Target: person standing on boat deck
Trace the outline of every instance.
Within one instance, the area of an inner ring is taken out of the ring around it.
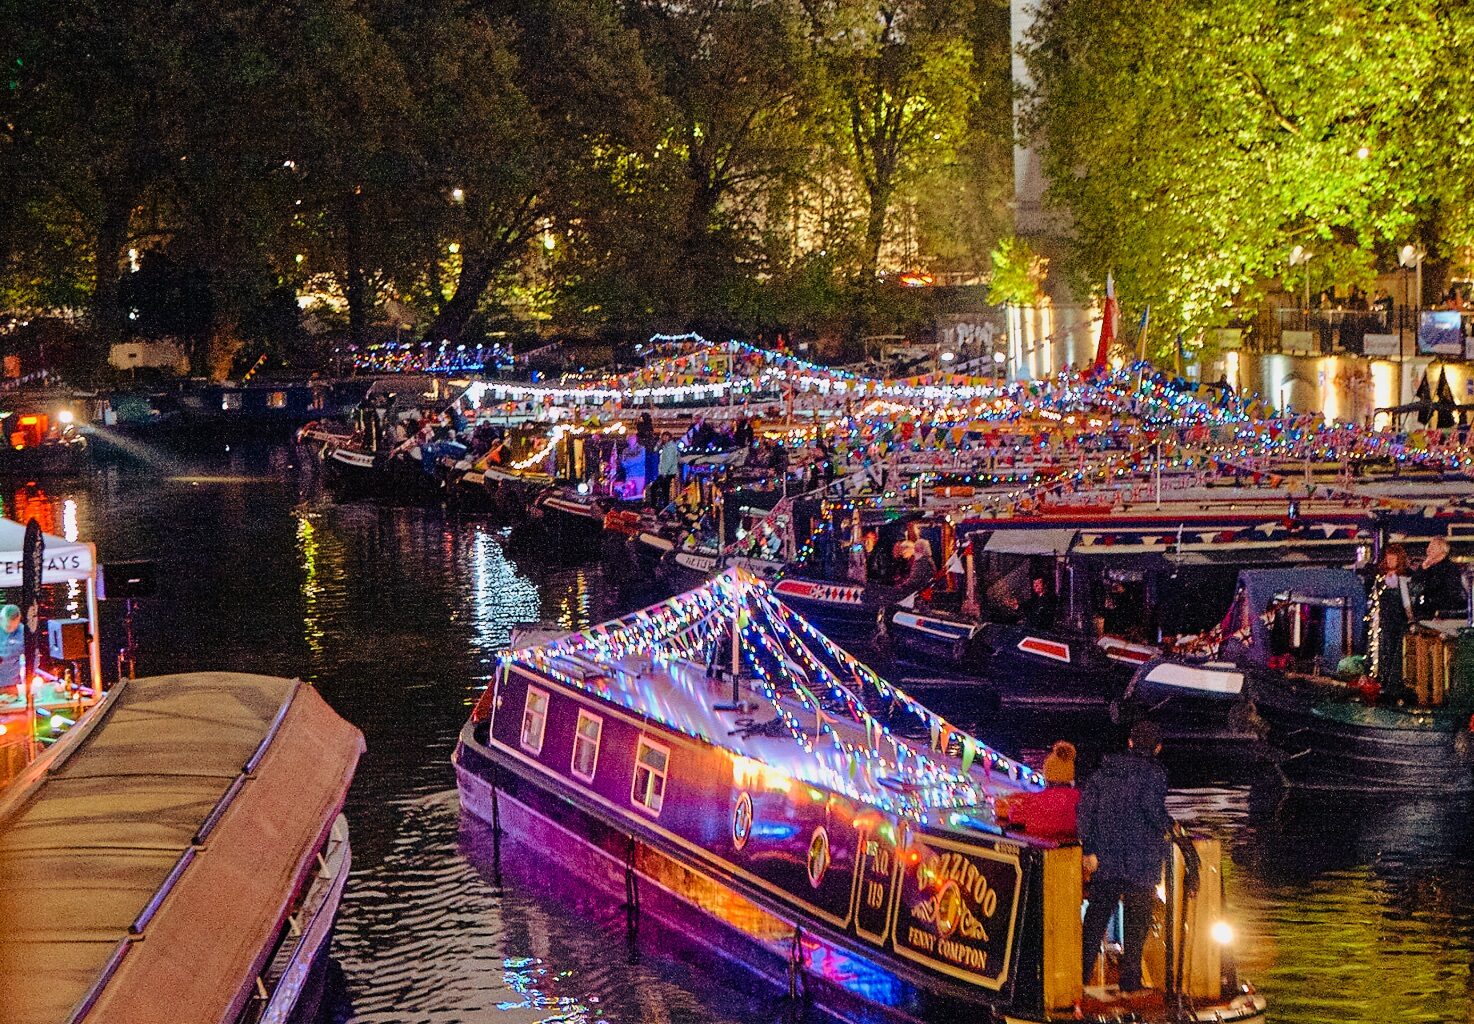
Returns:
[[[20,608],[12,603],[0,607],[0,689],[24,684],[23,667],[25,635]]]
[[[1123,953],[1120,965],[1119,987],[1124,993],[1142,990],[1141,960],[1167,847],[1166,835],[1174,823],[1166,808],[1167,774],[1156,758],[1161,748],[1161,732],[1156,723],[1143,719],[1131,727],[1127,751],[1107,755],[1081,791],[1077,812],[1078,828],[1086,871],[1093,873],[1082,933],[1082,973],[1089,982],[1107,926],[1119,901],[1124,907]]]
[[[1461,617],[1467,607],[1467,597],[1464,590],[1461,570],[1450,558],[1450,547],[1446,538],[1434,537],[1428,544],[1425,557],[1421,565],[1412,575],[1416,593],[1415,610],[1419,619],[1423,620],[1447,616],[1452,612]]]
[[[680,472],[680,461],[681,449],[679,443],[668,432],[661,434],[661,444],[658,457],[656,503],[657,510],[662,510],[670,504],[673,485]]]
[[[1373,672],[1385,695],[1394,701],[1400,697],[1403,686],[1403,641],[1413,617],[1408,554],[1404,545],[1393,543],[1385,549],[1373,590],[1376,629]]]
[[[1076,747],[1061,739],[1054,744],[1042,767],[1046,788],[1041,792],[1024,794],[1008,802],[1008,826],[1029,835],[1060,842],[1073,842],[1077,837],[1077,811],[1081,793],[1075,786]]]

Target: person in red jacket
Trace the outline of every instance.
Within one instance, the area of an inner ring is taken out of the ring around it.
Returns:
[[[1040,792],[1026,794],[1009,802],[1009,827],[1030,835],[1063,843],[1076,841],[1077,835],[1076,813],[1081,793],[1075,788],[1076,747],[1062,740],[1055,743],[1044,763],[1042,771],[1046,782],[1046,789]]]

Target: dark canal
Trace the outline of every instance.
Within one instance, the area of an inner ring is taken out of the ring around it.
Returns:
[[[782,1020],[785,1010],[748,978],[712,975],[691,953],[677,959],[662,952],[671,937],[642,930],[634,947],[627,945],[618,908],[582,905],[560,882],[555,858],[496,875],[486,835],[461,830],[449,759],[455,735],[515,623],[545,618],[576,628],[620,610],[597,568],[568,570],[507,559],[496,532],[429,512],[332,505],[319,495],[311,461],[286,448],[217,449],[203,454],[159,457],[151,466],[102,472],[82,484],[6,494],[6,516],[37,516],[55,533],[74,528],[97,543],[102,561],[156,557],[162,568],[161,593],[140,606],[135,619],[141,674],[215,668],[300,676],[318,685],[336,709],[363,730],[369,744],[349,804],[356,865],[337,933],[336,953],[344,974],[336,1019],[368,1022],[670,1022]],[[1285,793],[1274,785],[1208,776],[1181,779],[1172,811],[1195,829],[1222,836],[1231,862],[1227,876],[1243,973],[1267,993],[1277,1022],[1474,1022],[1474,833],[1469,802]],[[115,652],[122,635],[120,607],[106,605],[104,646]]]

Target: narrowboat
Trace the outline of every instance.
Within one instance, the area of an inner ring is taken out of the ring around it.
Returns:
[[[1080,848],[1011,832],[1001,825],[996,801],[1040,789],[1040,775],[955,727],[834,645],[750,574],[732,567],[696,590],[583,632],[507,652],[460,736],[453,758],[463,812],[491,825],[500,858],[502,837],[544,870],[579,879],[591,892],[624,901],[631,927],[642,913],[708,938],[713,954],[743,960],[848,1019],[1050,1021],[1260,1021],[1266,1001],[1237,978],[1229,949],[1211,938],[1223,904],[1216,844],[1195,840],[1164,875],[1157,944],[1145,962],[1158,991],[1145,997],[1120,994],[1110,959],[1082,986]]]
[[[1286,781],[1300,786],[1444,793],[1474,791],[1474,633],[1464,620],[1433,620],[1416,624],[1400,642],[1379,639],[1376,622],[1368,623],[1366,583],[1350,570],[1304,568],[1243,571],[1232,604],[1221,625],[1190,644],[1182,637],[1176,654],[1143,667],[1128,695],[1138,711],[1171,721],[1222,722],[1226,734],[1237,732],[1267,736]],[[1397,659],[1402,688],[1384,691],[1367,656]]]
[[[335,714],[313,688],[301,682],[238,673],[206,672],[123,681],[0,795],[0,1018],[10,1024],[158,1024],[247,1024],[314,1021],[319,1009],[334,923],[352,860],[342,808],[363,744],[361,733]]]
[[[0,476],[53,477],[75,476],[85,471],[90,463],[88,438],[81,433],[72,408],[53,399],[19,397],[7,402],[9,409],[0,413],[0,429],[4,435],[4,443],[0,445]]]
[[[1391,526],[1368,510],[1326,507],[1317,515],[1274,516],[1264,507],[1235,508],[1232,502],[1218,508],[1194,503],[1191,507],[1028,517],[958,525],[967,533],[931,586],[905,596],[885,613],[885,635],[911,684],[973,689],[983,702],[1051,710],[1109,708],[1121,702],[1134,677],[1149,691],[1151,680],[1138,670],[1171,650],[1171,637],[1201,634],[1217,625],[1239,582],[1241,569],[1259,565],[1340,566],[1362,562]],[[1211,726],[1194,713],[1166,723],[1171,742],[1224,740],[1230,732],[1253,741],[1253,729],[1230,728],[1220,717]],[[1187,676],[1213,671],[1198,665],[1191,670],[1164,669],[1158,674]],[[1235,708],[1234,722],[1252,723],[1246,708]]]

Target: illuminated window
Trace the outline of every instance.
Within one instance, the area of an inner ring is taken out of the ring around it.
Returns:
[[[586,781],[592,781],[596,770],[602,730],[602,719],[585,711],[580,710],[574,739],[571,766],[572,774]]]
[[[268,393],[266,403],[268,408],[275,409],[281,409],[286,408],[287,402],[287,393],[284,391],[274,391]]]
[[[241,396],[239,392],[227,391],[222,393],[221,405],[222,411],[232,411],[241,409]]]
[[[521,746],[535,754],[540,753],[544,738],[549,698],[546,692],[530,687],[527,692],[521,734]]]
[[[631,796],[632,802],[655,814],[659,813],[663,804],[669,753],[668,748],[641,737],[638,746]]]

